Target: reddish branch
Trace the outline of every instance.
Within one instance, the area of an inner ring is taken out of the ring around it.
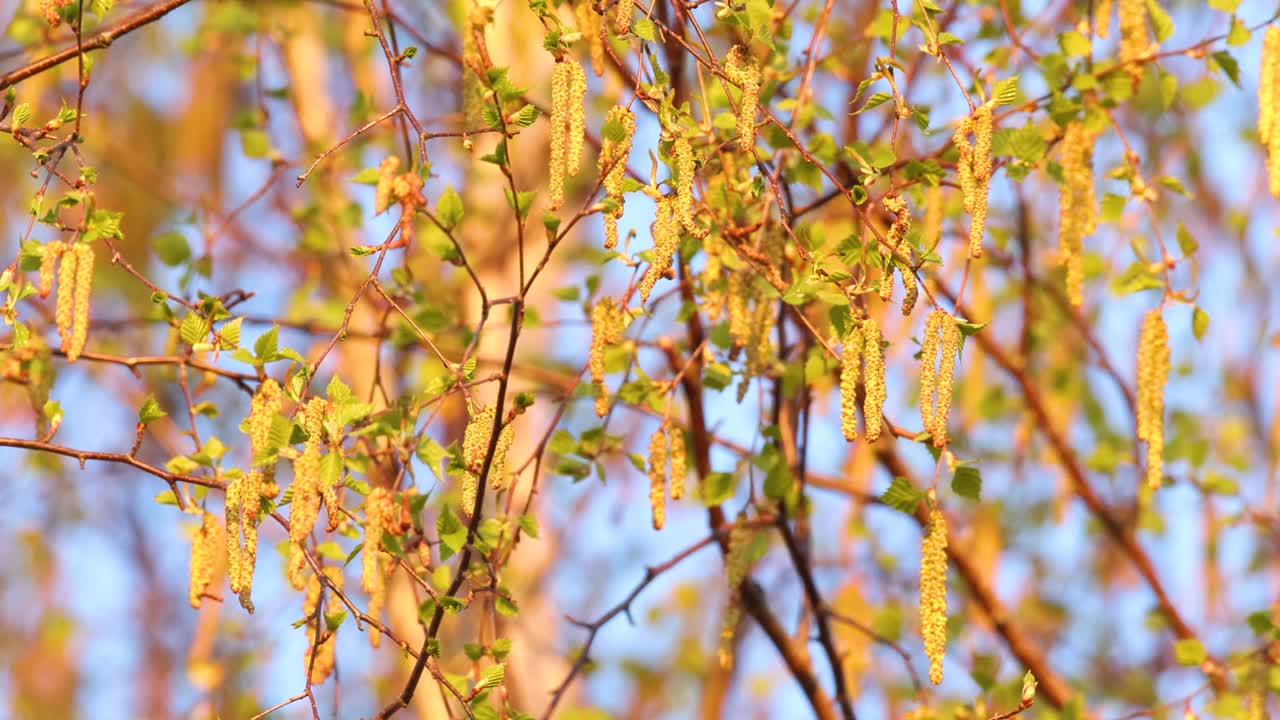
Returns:
[[[156,21],[170,12],[193,0],[166,0],[126,17],[111,27],[82,39],[78,46],[74,45],[14,70],[0,77],[0,91],[17,83],[76,58],[84,51],[98,50],[107,48],[117,39],[141,27]]]

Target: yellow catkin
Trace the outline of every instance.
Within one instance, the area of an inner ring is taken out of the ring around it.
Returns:
[[[226,526],[230,537],[227,544],[230,586],[233,591],[239,594],[241,605],[252,613],[251,589],[256,560],[261,502],[263,498],[273,496],[278,490],[274,484],[274,460],[269,460],[271,428],[281,408],[283,397],[281,387],[274,379],[268,378],[260,385],[251,402],[250,413],[243,425],[250,438],[251,463],[254,468],[228,486],[226,501]]]
[[[302,600],[302,617],[312,620],[306,625],[307,639],[307,650],[302,659],[303,672],[310,669],[310,683],[316,685],[322,684],[332,675],[335,659],[334,652],[335,636],[338,632],[330,632],[324,616],[320,614],[320,594],[323,587],[319,575],[312,574],[307,581],[306,593]],[[338,593],[330,589],[324,608],[324,615],[336,615],[343,611],[342,598],[338,597]],[[333,588],[342,589],[342,569],[331,565],[324,569],[325,577]],[[319,650],[315,650],[316,634],[319,634]]]
[[[288,577],[292,587],[301,591],[304,587],[303,570],[305,566],[305,551],[303,545],[318,519],[321,500],[321,482],[320,473],[323,420],[328,408],[328,402],[322,398],[312,398],[303,409],[303,426],[308,435],[302,452],[294,462],[294,475],[290,516],[290,554],[288,566]]]
[[[472,517],[475,511],[478,494],[479,478],[477,474],[469,471],[464,471],[462,479],[462,485],[460,491],[461,498],[460,501],[462,510],[467,518]]]
[[[192,608],[201,608],[203,598],[212,593],[216,570],[216,559],[218,555],[222,532],[222,522],[212,513],[205,511],[202,515],[202,524],[193,537],[190,563],[189,602]]]
[[[851,319],[849,328],[842,341],[840,384],[841,429],[846,441],[853,442],[856,438],[856,389],[860,379],[863,344],[861,323]]]
[[[567,134],[572,70],[567,62],[557,62],[553,69],[551,84],[551,99],[549,153],[549,195],[548,206],[551,211],[558,210],[564,203],[565,161],[567,145]]]
[[[569,176],[576,175],[579,169],[585,140],[585,97],[587,86],[585,71],[576,59],[567,56],[563,64],[569,67],[569,90],[567,129],[567,138],[565,160],[565,173]]]
[[[65,352],[70,341],[75,308],[75,295],[76,267],[78,260],[78,256],[68,248],[61,255],[58,267],[55,312],[55,321],[61,341],[61,347]]]
[[[993,117],[991,107],[984,104],[974,112],[973,180],[976,184],[971,216],[969,239],[969,255],[972,259],[982,256],[982,241],[985,228],[992,162]]]
[[[591,0],[579,0],[574,8],[575,18],[579,31],[588,44],[592,69],[593,73],[598,77],[602,77],[605,66],[605,51],[602,34],[600,16],[593,10]]]
[[[940,337],[939,368],[937,378],[937,401],[933,413],[933,426],[930,431],[933,437],[934,447],[943,448],[948,442],[947,425],[952,399],[955,364],[961,340],[959,329],[953,317],[944,313],[939,330]]]
[[[385,563],[382,549],[382,538],[384,533],[398,518],[398,511],[391,492],[385,488],[379,486],[371,491],[365,502],[366,522],[362,548],[361,587],[370,597],[368,614],[375,619],[379,618],[381,608],[385,598],[386,586]],[[376,648],[380,646],[380,631],[370,626],[369,635],[371,645]]]
[[[742,92],[739,102],[736,121],[739,149],[744,152],[750,152],[755,146],[756,130],[755,122],[761,88],[761,73],[750,53],[749,49],[741,45],[735,45],[730,51],[725,60],[724,71],[727,78],[739,86]]]
[[[885,272],[882,276],[879,295],[887,303],[892,295],[893,269],[897,268],[903,279],[904,292],[902,311],[904,316],[910,314],[918,298],[919,288],[909,263],[910,248],[905,238],[911,227],[911,216],[906,200],[898,196],[886,196],[882,203],[884,209],[895,216],[886,235],[886,243],[892,251]]]
[[[975,259],[982,255],[982,240],[985,228],[990,176],[992,167],[991,146],[993,130],[993,118],[990,106],[984,105],[977,108],[972,115],[963,119],[958,124],[952,139],[958,151],[957,168],[958,183],[962,190],[964,210],[971,215],[969,237],[969,256]],[[972,145],[968,137],[971,132],[974,138]]]
[[[607,112],[605,124],[607,128],[621,128],[621,137],[610,137],[608,132],[603,138],[601,150],[598,160],[598,167],[607,196],[617,203],[617,209],[611,213],[605,213],[604,217],[606,232],[605,249],[612,249],[617,246],[618,239],[617,220],[623,215],[623,184],[636,126],[634,113],[624,106],[616,105]]]
[[[514,436],[514,425],[509,421],[500,430],[495,449],[494,458],[492,462],[489,474],[490,487],[495,490],[501,490],[506,487],[507,479],[507,461]]]
[[[685,481],[687,474],[687,450],[685,434],[681,428],[671,428],[669,436],[670,449],[669,447],[671,480],[670,487],[670,496],[672,500],[680,500],[684,494]]]
[[[729,331],[734,348],[743,347],[749,339],[751,330],[751,318],[749,310],[749,304],[754,295],[755,287],[753,275],[747,268],[730,273],[727,284],[727,308]]]
[[[1147,25],[1147,11],[1146,0],[1118,0],[1118,14],[1120,34],[1120,56],[1121,62],[1128,64],[1127,70],[1132,77],[1137,78],[1142,75],[1142,68],[1139,62],[1149,54],[1150,46]]]
[[[650,502],[653,526],[655,530],[661,530],[665,523],[666,486],[667,482],[668,438],[665,424],[654,431],[650,439],[648,454],[648,475],[650,482]]]
[[[1113,0],[1096,0],[1094,7],[1094,32],[1097,37],[1105,39],[1108,37],[1110,30],[1110,19],[1112,10]]]
[[[722,668],[729,669],[732,665],[732,653],[734,633],[740,617],[739,593],[750,569],[750,554],[752,535],[740,517],[730,530],[725,555],[726,576],[729,592],[729,603],[725,613],[720,639],[719,660]]]
[[[677,200],[672,196],[666,196],[659,201],[655,214],[655,220],[652,227],[654,245],[652,250],[653,258],[638,286],[642,304],[647,301],[657,280],[671,270],[674,256],[678,248],[680,237],[680,224],[676,214]]]
[[[1258,99],[1259,103],[1258,132],[1266,153],[1270,193],[1276,197],[1280,197],[1280,124],[1277,111],[1280,106],[1280,28],[1273,25],[1267,27],[1264,37],[1259,82]]]
[[[921,365],[919,407],[924,432],[931,432],[934,424],[934,398],[937,382],[936,368],[940,345],[940,333],[941,327],[947,316],[943,311],[934,309],[927,318],[921,342]]]
[[[913,272],[908,268],[902,268],[902,274],[904,290],[904,295],[901,310],[904,316],[910,315],[919,297],[919,289],[917,280]]]
[[[686,138],[680,137],[675,140],[672,147],[672,152],[675,163],[675,175],[674,180],[676,185],[675,214],[681,226],[694,237],[702,237],[706,232],[694,222],[694,202],[693,191],[696,172],[696,165],[691,146]]]
[[[392,196],[392,187],[401,163],[397,156],[388,156],[382,160],[379,166],[379,172],[375,192],[375,214],[381,214],[388,209]]]
[[[89,243],[76,243],[71,250],[75,255],[74,306],[70,339],[64,345],[68,362],[74,362],[79,357],[86,343],[88,331],[94,262],[94,251]]]
[[[634,0],[619,0],[616,6],[615,13],[615,31],[619,34],[625,34],[630,32],[631,25],[634,8]]]
[[[733,644],[736,628],[741,618],[741,607],[735,603],[729,605],[726,609],[723,617],[718,650],[718,660],[722,669],[727,671],[733,668]]]
[[[1083,240],[1096,229],[1097,211],[1092,164],[1092,149],[1094,135],[1085,129],[1082,122],[1076,120],[1067,126],[1060,148],[1064,182],[1060,191],[1059,216],[1059,260],[1065,266],[1067,295],[1072,305],[1078,306],[1083,303],[1083,277],[1082,262]]]
[[[600,418],[607,414],[609,405],[609,394],[604,382],[606,373],[605,364],[605,349],[620,341],[622,328],[621,311],[613,298],[606,296],[597,301],[591,312],[592,337],[589,349],[589,369],[592,380],[595,397],[595,411]]]
[[[495,417],[494,405],[481,408],[470,406],[471,413],[469,421],[464,432],[463,445],[463,456],[468,470],[475,474],[481,472],[486,455]]]
[[[930,662],[930,680],[935,686],[941,682],[943,674],[942,664],[946,646],[946,617],[947,531],[945,518],[940,510],[935,507],[931,511],[929,524],[922,542],[920,572],[920,617],[921,633],[926,654]]]
[[[53,290],[55,271],[58,260],[67,246],[61,241],[51,241],[43,246],[39,271],[39,296],[46,299]]]
[[[864,321],[862,329],[863,343],[862,355],[865,364],[864,397],[863,407],[866,441],[875,442],[881,434],[883,409],[886,398],[885,373],[881,332],[877,322],[873,317]]]
[[[309,681],[311,685],[319,685],[324,683],[332,673],[336,664],[335,647],[335,641],[333,633],[325,633],[321,635],[319,648],[315,649],[310,643],[304,656],[304,670],[310,668]],[[314,628],[308,631],[314,636]]]
[[[1146,478],[1148,486],[1154,489],[1161,485],[1163,474],[1164,433],[1163,428],[1164,400],[1164,390],[1170,368],[1170,354],[1167,329],[1160,308],[1155,308],[1145,315],[1141,327],[1137,357],[1137,437],[1147,442],[1147,457]]]

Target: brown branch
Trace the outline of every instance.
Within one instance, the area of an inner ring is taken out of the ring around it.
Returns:
[[[78,459],[82,470],[88,460],[93,460],[118,463],[131,466],[170,482],[181,482],[219,489],[225,489],[225,483],[219,480],[194,476],[180,473],[174,473],[139,460],[135,457],[120,453],[78,450],[73,448],[41,441],[16,438],[0,437],[0,447],[12,447],[39,451]]]
[[[167,0],[126,17],[122,21],[79,42],[77,46],[73,46],[14,70],[0,77],[0,91],[17,83],[76,58],[83,52],[107,48],[117,39],[143,26],[156,21],[170,12],[192,1],[190,0]]]

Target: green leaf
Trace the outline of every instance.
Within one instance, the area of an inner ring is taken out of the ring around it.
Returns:
[[[516,211],[521,222],[523,222],[527,216],[529,210],[536,195],[536,191],[519,191],[518,195],[514,199],[510,187],[504,187],[504,193],[509,207]]]
[[[505,665],[500,663],[487,668],[481,675],[476,684],[476,689],[488,689],[501,685],[505,676]]]
[[[1198,305],[1193,308],[1192,317],[1192,330],[1193,334],[1197,340],[1202,340],[1210,324],[1210,316]]]
[[[466,542],[467,528],[461,524],[450,508],[446,506],[442,510],[437,519],[436,526],[442,548],[448,550],[450,556],[460,550]]]
[[[881,495],[880,500],[887,505],[907,514],[914,514],[918,504],[925,496],[924,492],[915,488],[909,481],[901,477],[895,477],[886,491]]]
[[[1086,57],[1089,53],[1091,48],[1091,44],[1088,38],[1075,30],[1058,35],[1058,41],[1059,45],[1065,54],[1070,57]]]
[[[446,186],[437,203],[437,215],[441,223],[447,230],[451,230],[458,225],[464,215],[464,208],[460,197],[451,186]]]
[[[1234,13],[1241,3],[1241,0],[1208,0],[1209,7],[1227,13]]]
[[[1016,102],[1020,94],[1017,75],[999,81],[994,85],[992,93],[992,100],[995,107],[1012,104]]]
[[[1147,0],[1148,17],[1153,32],[1157,41],[1162,43],[1170,37],[1174,30],[1174,23],[1166,11],[1162,8],[1157,0]]]
[[[157,504],[178,506],[177,498],[172,490],[167,490],[157,494],[154,498],[154,500]]]
[[[710,507],[723,504],[732,497],[734,490],[734,477],[731,473],[719,472],[714,472],[708,474],[700,485],[701,498],[704,505]]]
[[[1204,662],[1207,656],[1206,650],[1199,640],[1192,638],[1180,640],[1175,643],[1174,651],[1175,657],[1178,663],[1185,666],[1197,666]]]
[[[265,130],[253,128],[248,128],[240,130],[240,136],[242,151],[247,158],[264,158],[270,153],[270,138]]]
[[[1237,17],[1233,17],[1231,29],[1227,37],[1227,45],[1235,47],[1241,46],[1248,43],[1252,34],[1246,25]]]
[[[191,257],[191,251],[186,238],[183,234],[175,230],[171,230],[157,236],[153,239],[152,244],[158,258],[168,266],[177,266]]]
[[[961,466],[956,469],[952,479],[951,488],[954,493],[969,500],[978,501],[980,497],[982,485],[982,479],[980,471],[976,467],[968,466]]]
[[[637,18],[632,22],[631,29],[632,33],[644,40],[651,42],[656,42],[657,36],[657,31],[655,25],[647,18]]]
[[[856,115],[876,107],[892,99],[892,95],[884,92],[877,92],[870,96],[862,107],[854,113]]]
[[[1198,248],[1198,243],[1187,229],[1183,223],[1179,222],[1176,233],[1176,237],[1178,245],[1184,256],[1188,256],[1196,252]]]
[[[258,337],[254,345],[254,354],[260,361],[268,361],[274,358],[278,347],[278,326],[275,326]]]
[[[164,417],[168,414],[161,409],[154,395],[149,395],[140,409],[138,415],[138,422],[144,426],[159,419]]]
[[[1127,201],[1125,197],[1114,194],[1108,193],[1103,196],[1100,206],[1100,215],[1099,217],[1102,222],[1114,222],[1119,219],[1123,214]]]
[[[196,313],[192,312],[187,314],[183,319],[179,329],[180,338],[185,344],[192,345],[202,342],[206,339],[210,328],[208,320]]]
[[[1227,51],[1223,50],[1211,54],[1211,60],[1219,67],[1220,67],[1236,86],[1240,88],[1240,76],[1239,65],[1235,58]]]
[[[526,104],[518,111],[513,115],[513,122],[520,127],[528,127],[534,124],[539,116],[539,112],[536,107],[530,104]]]
[[[379,180],[381,174],[379,168],[364,168],[352,178],[351,182],[358,184],[371,185],[376,185]]]

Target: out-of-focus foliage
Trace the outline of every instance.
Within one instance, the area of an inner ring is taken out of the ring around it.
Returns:
[[[643,717],[1265,717],[1280,690],[1276,466],[1280,457],[1274,229],[1280,186],[1280,28],[1266,2],[1145,0],[800,0],[788,1],[19,0],[0,46],[0,222],[7,231],[0,308],[0,500],[0,715],[22,718],[443,717],[586,720]]]

